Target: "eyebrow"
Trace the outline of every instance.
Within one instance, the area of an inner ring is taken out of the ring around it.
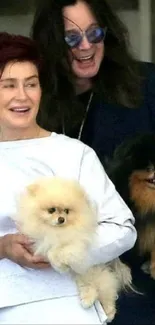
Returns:
[[[81,32],[83,30],[80,26],[70,19],[64,16],[65,19],[69,21],[77,27],[78,27],[79,30],[80,28]],[[99,24],[96,22],[94,22],[90,24],[86,29],[86,30],[94,26],[98,26]],[[66,31],[71,31],[76,29],[73,28],[69,28],[71,29],[66,29]]]
[[[25,78],[25,80],[29,80],[33,78],[35,78],[39,79],[38,75],[32,75],[32,76]]]
[[[8,82],[12,81],[16,81],[18,79],[16,78],[5,78],[3,79],[4,78],[0,79],[0,82],[4,82],[7,81],[5,82],[9,81]],[[29,81],[29,80],[34,78],[38,79],[40,78],[36,75],[31,75],[33,76],[30,76],[24,79],[27,81]]]

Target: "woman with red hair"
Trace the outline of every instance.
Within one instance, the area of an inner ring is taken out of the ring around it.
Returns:
[[[101,324],[107,318],[100,304],[85,310],[81,307],[74,282],[69,274],[60,274],[54,271],[47,261],[41,256],[33,255],[31,247],[31,241],[21,233],[17,232],[16,226],[11,218],[16,212],[16,199],[25,186],[40,177],[56,175],[77,180],[82,184],[91,200],[95,203],[98,209],[98,228],[96,240],[87,252],[88,260],[83,261],[83,268],[96,264],[105,263],[114,259],[134,245],[136,238],[136,232],[133,225],[134,221],[133,215],[118,194],[106,174],[93,150],[79,141],[54,132],[50,132],[38,125],[37,118],[42,93],[40,82],[42,71],[43,61],[33,40],[23,36],[10,35],[6,33],[0,33],[0,181],[0,294],[0,324]]]

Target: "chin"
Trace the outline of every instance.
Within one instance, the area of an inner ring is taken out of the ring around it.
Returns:
[[[78,69],[74,70],[74,72],[77,77],[77,78],[82,79],[87,79],[95,77],[97,74],[99,69],[97,68],[99,67],[94,67],[90,69]]]
[[[48,261],[55,270],[60,273],[67,272],[71,273],[77,285],[81,303],[84,308],[88,308],[92,306],[97,299],[101,302],[110,322],[114,318],[116,311],[116,301],[118,293],[122,290],[131,286],[131,273],[129,268],[118,259],[115,260],[105,265],[90,266],[88,256],[90,252],[93,241],[95,246],[96,234],[98,225],[98,221],[97,211],[90,201],[85,191],[77,181],[69,180],[63,178],[55,177],[51,178],[45,177],[29,185],[21,195],[17,207],[17,213],[14,219],[18,225],[18,227],[22,233],[33,239],[34,243],[33,249],[35,254],[41,254]]]
[[[148,259],[147,263],[142,267],[145,271],[150,273],[153,279],[155,279],[155,134],[143,134],[126,141],[117,148],[115,152],[112,160],[107,168],[107,171],[117,190],[132,211],[135,218],[135,225],[137,230],[138,238],[134,251],[141,257]]]

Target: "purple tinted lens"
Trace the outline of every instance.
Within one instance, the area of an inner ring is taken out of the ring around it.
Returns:
[[[106,32],[106,28],[96,27],[92,28],[92,27],[89,29],[84,33],[83,34],[78,32],[69,32],[71,31],[66,32],[65,40],[69,47],[72,48],[78,47],[82,40],[84,35],[86,36],[89,43],[98,43],[105,39]]]
[[[98,43],[100,42],[105,38],[106,30],[103,30],[105,29],[98,27],[96,27],[92,29],[86,31],[86,35],[89,42],[92,43]]]
[[[82,35],[79,33],[69,33],[67,34],[66,32],[65,40],[69,47],[73,48],[78,46],[80,43],[82,39]]]

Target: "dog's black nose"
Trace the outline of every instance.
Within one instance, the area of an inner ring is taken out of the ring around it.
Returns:
[[[63,224],[65,220],[63,217],[59,217],[58,219],[58,223],[61,224]]]

